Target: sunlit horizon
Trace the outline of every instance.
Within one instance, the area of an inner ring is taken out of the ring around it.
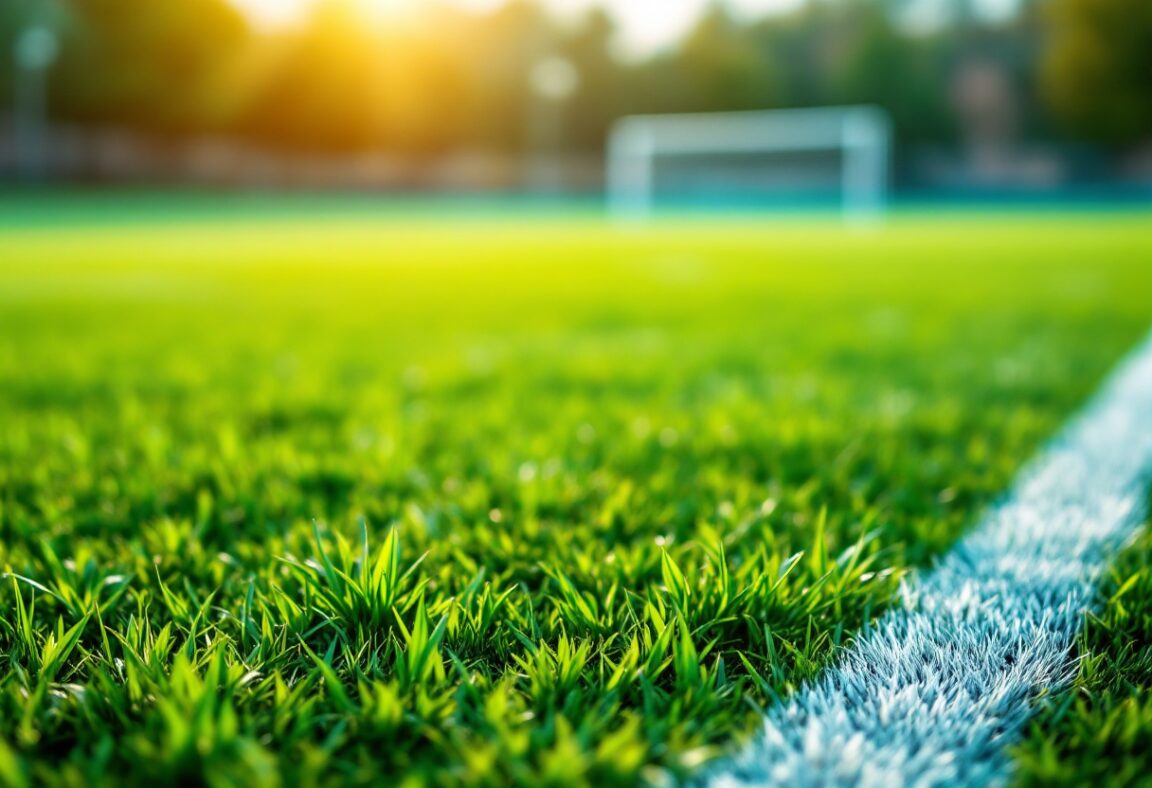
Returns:
[[[713,0],[539,0],[561,17],[572,18],[596,6],[602,6],[610,12],[620,26],[620,45],[629,54],[647,54],[669,45],[690,28]],[[317,0],[232,0],[261,24],[275,27],[289,25],[303,17]],[[725,6],[741,16],[786,12],[802,5],[808,0],[722,0]],[[391,10],[402,12],[417,8],[422,4],[421,0],[360,0],[367,6],[386,12]],[[449,4],[482,11],[493,9],[505,4],[509,0],[446,0]]]

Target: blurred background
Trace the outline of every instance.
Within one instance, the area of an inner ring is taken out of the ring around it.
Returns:
[[[405,0],[2,0],[0,10],[0,183],[180,185],[235,189],[336,190],[410,194],[552,194],[596,199],[605,188],[605,148],[614,122],[626,115],[874,104],[888,114],[894,131],[893,186],[906,200],[1023,199],[1152,201],[1152,2],[1143,0]]]

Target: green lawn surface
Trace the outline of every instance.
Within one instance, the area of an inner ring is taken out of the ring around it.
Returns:
[[[1045,699],[1027,740],[1015,750],[1020,786],[1152,786],[1152,560],[1152,533],[1146,530],[1137,541],[1118,561],[1099,591],[1098,608],[1089,617],[1077,645],[1078,675],[1070,690]]]
[[[235,205],[213,211],[119,205],[109,196],[41,220],[0,227],[0,571],[0,781],[81,785],[154,782],[222,785],[403,784],[628,784],[690,774],[755,727],[758,711],[818,671],[862,624],[891,604],[901,575],[945,550],[1152,324],[1152,225],[1143,214],[907,215],[871,231],[850,231],[829,218],[672,220],[628,229],[586,216],[480,215]]]

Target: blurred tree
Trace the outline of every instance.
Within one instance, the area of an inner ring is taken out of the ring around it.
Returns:
[[[472,20],[459,48],[460,54],[471,77],[474,102],[469,128],[473,144],[490,149],[502,150],[523,149],[528,145],[528,117],[534,102],[530,77],[533,65],[541,58],[555,53],[560,44],[560,35],[553,22],[535,0],[513,0],[489,13]]]
[[[843,9],[839,3],[813,2],[804,5],[791,14],[766,18],[753,25],[750,32],[760,49],[770,53],[782,67],[778,67],[779,91],[779,106],[802,107],[825,105],[833,101],[828,93],[831,83],[831,74],[837,70],[845,49],[844,40],[852,31],[846,26],[840,24]]]
[[[56,80],[54,104],[59,114],[74,120],[126,124],[167,134],[227,128],[246,98],[244,81],[238,74],[251,34],[245,19],[225,0],[65,0],[64,6],[70,18]]]
[[[1043,91],[1054,112],[1075,132],[1090,140],[1116,144],[1128,144],[1152,138],[1152,3],[1147,0],[1052,0],[1048,9],[1049,41],[1043,63]]]
[[[720,4],[712,3],[677,48],[640,65],[634,100],[639,111],[692,112],[742,110],[774,107],[781,104],[781,79],[773,49],[761,45],[747,25],[741,24]]]
[[[966,63],[995,63],[1017,98],[1020,135],[1028,139],[1044,139],[1044,116],[1033,90],[1040,44],[1037,19],[1043,16],[1050,31],[1040,80],[1048,103],[1071,128],[1096,142],[1130,142],[1152,135],[1152,0],[1021,0],[1016,18],[990,22],[972,0],[947,0],[934,27],[909,24],[910,0],[810,0],[792,12],[749,23],[713,3],[679,44],[641,61],[617,57],[612,19],[600,9],[571,25],[551,19],[538,0],[513,0],[483,13],[439,0],[393,7],[357,0],[317,0],[310,22],[294,30],[256,34],[227,0],[0,0],[0,100],[11,103],[12,41],[33,13],[54,6],[64,12],[51,22],[63,35],[63,52],[50,77],[54,114],[70,121],[115,124],[167,135],[238,131],[263,144],[319,151],[390,150],[416,156],[463,149],[521,151],[538,148],[540,119],[546,116],[552,148],[598,151],[614,118],[640,112],[712,111],[854,103],[880,104],[892,114],[901,143],[911,146],[953,139],[957,123],[949,108],[951,86]],[[550,59],[572,65],[579,77],[573,93],[548,103],[532,85],[537,66]]]
[[[309,25],[275,43],[270,77],[262,84],[243,124],[244,131],[264,141],[299,149],[330,151],[396,149],[415,152],[441,150],[461,138],[469,101],[465,65],[455,50],[459,32],[454,13],[444,10],[431,16],[384,23],[367,15],[363,6],[351,0],[329,0],[316,6]]]
[[[694,110],[724,110],[770,107],[778,97],[769,52],[757,46],[745,27],[737,22],[723,6],[713,3],[680,46],[678,55],[682,94]]]
[[[7,115],[11,108],[16,70],[14,60],[14,50],[18,32],[23,26],[29,3],[21,0],[13,0],[13,2],[0,5],[0,99],[1,104],[0,116]]]
[[[574,66],[579,76],[577,91],[570,104],[566,122],[568,131],[567,142],[573,147],[586,151],[597,151],[602,148],[613,120],[629,111],[629,99],[622,79],[626,68],[613,54],[613,42],[616,31],[611,17],[602,8],[595,8],[588,13],[577,28],[566,36],[562,46],[563,54]]]
[[[830,101],[842,104],[874,104],[884,107],[891,116],[901,142],[935,141],[947,136],[950,127],[946,90],[942,90],[943,70],[938,58],[939,43],[934,36],[901,34],[891,17],[878,5],[868,2],[855,2],[844,10],[840,28],[843,32],[842,50],[833,63],[827,81]]]

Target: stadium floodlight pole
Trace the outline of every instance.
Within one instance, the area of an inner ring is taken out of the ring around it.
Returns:
[[[527,170],[526,184],[530,190],[538,192],[557,192],[564,187],[562,167],[559,160],[563,153],[565,116],[569,101],[579,88],[580,74],[575,64],[564,55],[559,33],[552,18],[544,14],[537,17],[539,28],[530,40],[529,62],[526,77],[525,133]]]
[[[540,191],[558,191],[563,185],[563,179],[558,159],[562,154],[564,132],[564,111],[569,100],[579,87],[580,77],[575,65],[568,59],[559,55],[554,54],[541,57],[533,65],[529,73],[529,84],[531,95],[528,123],[531,151],[534,158],[532,172],[532,185]]]
[[[17,74],[15,95],[15,119],[17,131],[19,165],[23,176],[30,181],[40,180],[44,176],[46,163],[44,140],[47,127],[47,80],[48,70],[57,58],[59,46],[57,36],[48,26],[33,23],[18,36],[13,53]]]

